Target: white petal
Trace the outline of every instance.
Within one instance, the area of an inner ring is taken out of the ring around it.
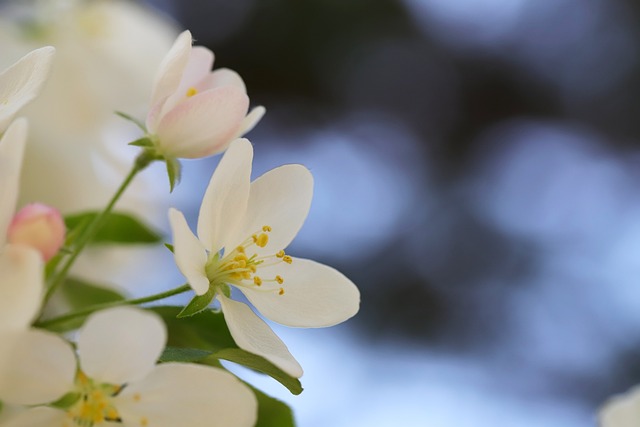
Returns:
[[[599,414],[600,422],[600,427],[636,427],[640,422],[640,387],[636,386],[628,392],[622,395],[616,396],[609,400],[601,410]]]
[[[152,106],[172,95],[176,91],[180,84],[184,71],[188,64],[192,47],[192,37],[190,32],[186,30],[179,35],[171,48],[163,60],[158,70],[153,87],[151,102]]]
[[[42,301],[42,295],[44,288],[44,266],[42,258],[38,252],[26,246],[6,245],[0,251],[0,331],[20,330],[26,328],[32,322],[39,311]]]
[[[158,366],[143,380],[129,385],[113,400],[123,421],[123,427],[137,427],[144,425],[163,427],[187,426],[192,427],[250,427],[255,424],[257,416],[257,401],[251,390],[232,375],[220,369],[192,364],[167,363]]]
[[[47,407],[36,407],[20,413],[3,423],[2,422],[2,427],[32,427],[36,426],[41,427],[64,427],[68,426],[66,412],[61,410]]]
[[[246,304],[229,299],[222,295],[218,295],[226,323],[235,342],[240,348],[263,357],[290,375],[297,378],[301,377],[303,373],[301,366],[290,353],[286,346],[263,320],[258,317]]]
[[[235,233],[237,232],[243,218],[248,202],[253,154],[253,149],[250,142],[245,139],[240,139],[231,143],[218,165],[205,192],[199,214],[197,228],[199,238],[209,250],[215,253],[227,245],[232,240],[237,240]]]
[[[90,377],[99,381],[114,384],[122,384],[137,380],[147,375],[154,367],[166,343],[166,329],[164,324],[158,316],[152,313],[141,309],[130,307],[119,307],[98,312],[90,316],[80,331],[78,341],[78,350],[81,369]]]
[[[266,112],[266,108],[262,106],[258,106],[253,108],[243,121],[238,135],[236,136],[240,137],[251,131],[257,124],[262,118]]]
[[[0,246],[5,244],[8,227],[15,212],[18,195],[20,175],[27,136],[28,127],[26,119],[20,118],[12,123],[6,131],[0,140]]]
[[[57,400],[72,389],[76,370],[76,362],[75,355],[70,345],[57,335],[42,330],[32,329],[20,332],[0,334],[4,346],[0,351],[0,400],[15,404],[22,404],[27,405],[47,403]]]
[[[0,133],[4,130],[18,111],[38,95],[49,74],[55,50],[52,46],[47,46],[33,51],[22,57],[19,61],[3,72],[0,76]]]
[[[169,211],[169,218],[173,234],[174,256],[177,266],[186,278],[197,295],[204,295],[209,289],[209,281],[205,272],[205,267],[207,260],[207,253],[201,242],[197,238],[191,231],[183,214],[172,207]]]
[[[359,311],[360,295],[358,288],[346,277],[338,271],[328,266],[310,260],[294,258],[292,264],[281,263],[276,266],[258,270],[258,274],[264,280],[280,275],[284,279],[284,283],[280,285],[274,285],[282,288],[284,292],[281,296],[276,288],[271,292],[265,292],[264,286],[255,290],[248,288],[239,288],[249,300],[266,318],[285,325],[295,327],[328,327],[342,322],[354,316]]]
[[[287,247],[302,226],[308,214],[313,193],[313,179],[311,173],[302,165],[293,164],[279,167],[269,171],[251,183],[247,212],[239,235],[245,238],[261,230],[264,225],[272,226],[272,232],[269,233],[269,242],[263,249],[252,245],[251,252],[256,252],[260,255],[269,254],[274,254],[278,251]]]
[[[160,119],[156,132],[159,147],[162,152],[171,156],[182,158],[202,158],[223,151],[235,137],[247,112],[249,102],[247,95],[235,86],[225,86],[206,91],[186,99],[178,104]]]
[[[246,93],[246,87],[242,78],[237,72],[226,68],[220,68],[208,74],[200,83],[200,85],[203,89],[231,85],[236,86]]]

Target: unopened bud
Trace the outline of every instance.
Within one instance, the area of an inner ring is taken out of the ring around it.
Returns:
[[[25,206],[14,216],[8,230],[7,241],[12,244],[19,244],[28,246],[40,252],[46,262],[53,257],[64,243],[66,228],[62,217],[58,210],[43,204],[34,203]]]

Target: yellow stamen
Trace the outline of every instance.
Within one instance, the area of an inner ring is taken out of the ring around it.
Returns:
[[[186,93],[187,98],[188,97],[191,97],[197,94],[198,93],[197,89],[193,87],[189,87]]]
[[[272,227],[271,227],[267,225],[266,225],[262,227],[262,230],[265,232],[270,232],[272,231]]]
[[[285,255],[282,259],[285,263],[292,264],[292,260],[293,261],[291,256]]]
[[[258,286],[261,286],[262,284],[262,279],[260,277],[256,276],[254,276],[254,284]]]
[[[269,238],[267,234],[265,233],[260,233],[255,240],[256,245],[260,247],[264,247],[267,245]]]
[[[285,252],[284,250],[280,250],[280,251],[276,253],[276,257],[281,258],[283,258],[285,256]]]
[[[275,277],[275,281],[276,280],[278,284],[282,284],[284,281],[282,277],[278,275]]]
[[[278,291],[279,295],[284,295],[285,292],[283,288],[280,288],[279,293]]]

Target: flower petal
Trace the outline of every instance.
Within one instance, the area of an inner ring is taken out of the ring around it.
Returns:
[[[32,405],[53,402],[72,389],[76,370],[76,362],[75,355],[70,345],[60,337],[52,333],[35,329],[17,332],[0,334],[3,344],[0,354],[0,399],[14,404]]]
[[[187,158],[199,158],[208,156],[224,150],[236,135],[247,112],[249,100],[246,94],[235,86],[226,86],[213,89],[196,95],[183,101],[161,118],[156,133],[159,139],[158,146],[163,153],[174,157]]]
[[[263,248],[252,246],[251,250],[259,255],[274,254],[279,250],[287,247],[302,226],[310,208],[313,191],[313,178],[309,171],[302,165],[293,164],[279,167],[269,171],[251,183],[249,199],[246,215],[239,236],[244,239],[261,230],[263,226],[267,225],[271,227],[273,231],[269,235],[269,243]]]
[[[209,289],[209,281],[205,272],[205,267],[207,260],[207,254],[205,249],[202,244],[191,231],[183,214],[172,207],[169,211],[169,217],[173,235],[174,255],[177,266],[186,278],[197,295],[204,295]]]
[[[171,48],[164,58],[158,70],[153,87],[152,95],[150,104],[153,106],[164,100],[175,92],[179,86],[182,79],[183,73],[188,64],[192,48],[192,34],[187,30],[179,35]]]
[[[18,111],[38,95],[49,74],[55,50],[52,46],[47,46],[30,52],[13,65],[0,74],[0,133],[6,128]]]
[[[246,87],[242,78],[237,72],[227,68],[220,68],[210,73],[201,80],[198,88],[202,90],[231,85],[242,89],[242,91],[246,93]]]
[[[6,131],[0,140],[0,247],[6,243],[7,231],[16,209],[19,187],[19,183],[28,129],[27,120],[23,118],[19,118],[12,123]]]
[[[599,416],[601,427],[636,427],[640,419],[640,387],[636,386],[625,394],[613,397],[605,405],[600,411]]]
[[[240,130],[237,136],[240,137],[251,131],[257,124],[262,118],[266,112],[265,107],[261,106],[257,106],[251,110],[249,114],[245,117],[240,128]]]
[[[0,331],[10,331],[26,329],[34,319],[40,309],[44,287],[44,263],[38,252],[28,247],[15,245],[6,245],[0,252]]]
[[[23,412],[22,412],[17,415],[12,417],[2,424],[2,427],[32,427],[36,426],[57,427],[64,427],[68,425],[67,420],[67,414],[62,410],[46,407],[36,407]]]
[[[232,375],[220,369],[192,364],[166,363],[156,367],[150,374],[141,381],[129,385],[113,400],[125,426],[137,427],[143,425],[162,427],[187,426],[192,427],[250,427],[255,424],[257,416],[257,401],[251,390]]]
[[[162,352],[167,339],[166,328],[164,324],[158,316],[150,312],[131,307],[118,307],[95,313],[89,317],[80,331],[78,341],[78,350],[81,369],[89,376],[96,380],[113,384],[122,384],[137,380],[147,375],[154,367],[158,358]]]
[[[199,239],[210,251],[214,253],[225,247],[232,240],[237,240],[236,234],[241,223],[248,203],[253,153],[252,143],[245,139],[240,139],[231,143],[214,172],[204,195],[199,214],[197,228]]]
[[[232,300],[220,294],[218,296],[227,325],[234,340],[240,348],[263,357],[290,375],[297,378],[301,377],[303,373],[301,366],[290,353],[286,346],[263,320],[258,317],[246,304]]]
[[[264,279],[280,275],[285,282],[279,286],[285,291],[281,296],[275,288],[273,292],[267,292],[263,289],[255,290],[251,288],[240,288],[252,304],[267,318],[287,326],[298,327],[328,327],[342,322],[354,316],[359,311],[360,295],[358,288],[346,277],[338,271],[328,266],[307,259],[293,258],[292,264],[282,263],[272,267],[260,269],[258,274]]]

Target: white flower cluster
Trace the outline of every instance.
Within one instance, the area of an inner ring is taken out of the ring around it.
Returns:
[[[305,221],[312,200],[313,182],[310,172],[302,165],[284,165],[251,182],[252,143],[240,137],[254,127],[266,110],[260,106],[250,111],[244,81],[232,70],[222,69],[211,72],[213,53],[204,47],[193,47],[189,31],[180,34],[158,69],[146,122],[137,122],[145,134],[132,144],[142,147],[131,173],[106,208],[76,228],[67,230],[59,210],[42,204],[29,204],[16,213],[22,162],[29,126],[26,118],[15,118],[21,109],[36,97],[46,81],[56,53],[54,47],[37,48],[0,74],[0,404],[0,427],[83,427],[118,424],[143,427],[252,426],[257,422],[257,400],[254,391],[218,364],[164,357],[172,336],[159,313],[135,305],[193,289],[194,299],[178,313],[179,318],[196,318],[217,300],[235,348],[255,357],[294,380],[302,376],[302,368],[267,324],[248,305],[233,298],[239,291],[264,318],[293,327],[326,327],[342,322],[358,313],[360,296],[354,284],[335,269],[309,260],[292,257],[285,251]],[[195,237],[181,212],[169,210],[176,264],[189,284],[154,296],[89,306],[54,319],[41,318],[52,294],[63,285],[76,258],[98,233],[131,180],[152,161],[166,162],[172,186],[178,181],[181,158],[200,158],[225,151],[203,197]],[[58,332],[78,329],[73,340]],[[72,320],[75,326],[55,329]]]

